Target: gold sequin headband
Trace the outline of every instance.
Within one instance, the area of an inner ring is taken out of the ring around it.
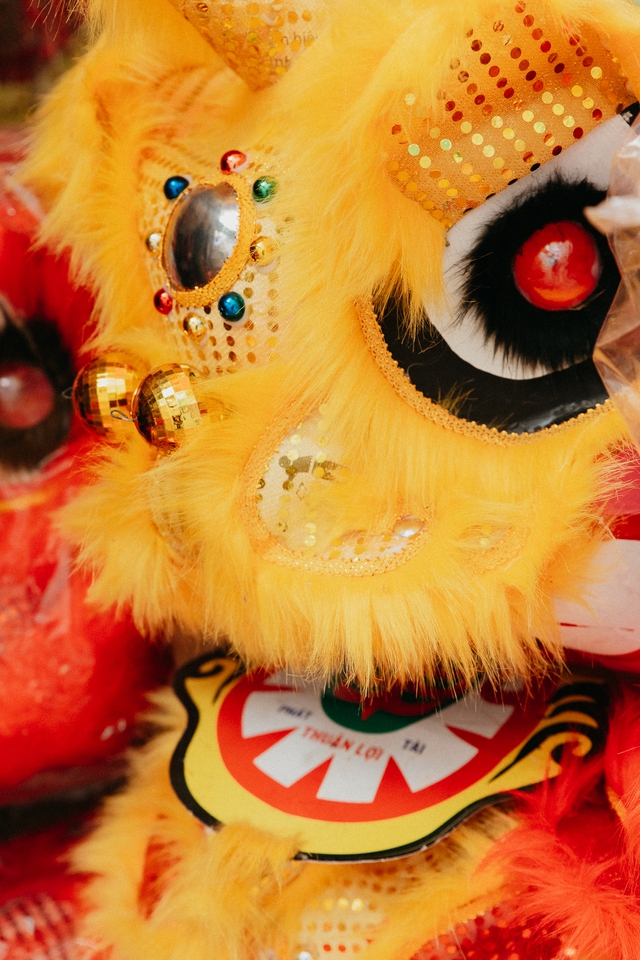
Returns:
[[[618,62],[593,29],[586,26],[577,31],[531,14],[523,0],[500,10],[500,19],[486,20],[466,34],[463,54],[450,62],[448,75],[438,95],[438,108],[433,115],[412,90],[406,91],[390,128],[387,148],[389,173],[401,190],[448,228],[465,213],[562,152],[602,122],[618,114],[634,99]]]

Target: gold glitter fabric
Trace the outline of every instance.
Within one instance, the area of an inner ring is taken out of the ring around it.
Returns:
[[[634,100],[618,62],[592,28],[582,26],[580,33],[540,16],[538,9],[521,1],[502,6],[495,18],[488,18],[467,32],[464,51],[450,62],[434,113],[412,90],[406,90],[388,135],[388,171],[401,190],[448,228],[471,209],[555,156],[590,132],[598,124],[614,116]]]
[[[150,281],[149,303],[158,289],[170,291],[173,302],[169,314],[155,313],[156,323],[165,330],[181,361],[193,366],[206,376],[227,374],[260,366],[277,359],[276,351],[283,327],[279,308],[280,286],[279,251],[292,217],[286,213],[286,189],[280,186],[272,200],[259,204],[252,199],[252,185],[258,178],[278,176],[272,156],[273,147],[258,145],[247,151],[247,160],[239,173],[211,175],[212,166],[221,160],[222,152],[212,160],[210,152],[172,142],[149,145],[142,160],[140,182],[144,200],[139,228],[141,245]],[[208,284],[189,290],[179,290],[166,270],[168,232],[195,190],[227,183],[236,190],[239,212],[239,227],[235,247],[221,269]],[[246,304],[242,320],[229,322],[220,313],[217,306],[218,296],[228,292],[240,295]],[[170,176],[187,176],[191,182],[178,200],[168,200],[162,187]],[[238,146],[230,142],[228,150]]]
[[[111,354],[107,354],[90,362],[81,369],[75,380],[72,397],[75,411],[87,427],[100,436],[112,441],[117,441],[122,438],[127,418],[131,418],[131,412],[133,396],[143,374],[133,361]]]
[[[363,867],[355,876],[346,875],[342,884],[322,891],[322,895],[312,899],[301,916],[299,949],[297,956],[318,958],[324,955],[356,955],[366,950],[374,932],[386,919],[389,899],[415,881],[417,857],[412,857],[398,863],[383,864],[372,867]]]
[[[271,85],[284,75],[298,56],[315,41],[318,32],[319,19],[324,3],[313,0],[290,0],[286,3],[256,2],[221,3],[217,0],[171,0],[175,5],[226,62],[233,69],[255,90]]]

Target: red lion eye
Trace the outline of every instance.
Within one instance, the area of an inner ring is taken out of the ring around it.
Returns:
[[[589,232],[577,223],[563,221],[548,224],[531,235],[515,255],[512,267],[514,279],[518,290],[534,306],[550,311],[566,310],[579,306],[595,291],[601,275],[602,266],[600,257],[595,241]]]
[[[35,426],[49,416],[53,409],[55,401],[53,387],[44,372],[37,367],[17,362],[0,364],[0,426],[16,429],[27,429]]]

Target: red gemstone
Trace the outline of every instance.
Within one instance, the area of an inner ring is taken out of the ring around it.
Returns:
[[[220,164],[221,170],[226,173],[231,173],[236,171],[242,167],[248,159],[246,154],[238,150],[231,150],[224,153],[221,159]]]
[[[156,309],[159,312],[166,315],[171,312],[173,305],[173,297],[164,289],[159,289],[154,296],[154,305]]]
[[[564,221],[549,224],[534,233],[521,247],[513,261],[513,276],[519,292],[534,306],[550,311],[566,310],[579,306],[595,291],[601,275],[602,265],[597,246],[591,234],[577,223]]]
[[[0,364],[0,426],[17,429],[27,429],[35,426],[45,420],[52,412],[55,401],[53,386],[44,372],[39,367],[15,362]]]

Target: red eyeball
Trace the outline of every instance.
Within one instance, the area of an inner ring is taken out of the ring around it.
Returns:
[[[37,367],[17,362],[9,362],[0,365],[0,426],[17,429],[27,429],[35,426],[47,418],[53,410],[55,401],[53,388],[51,383],[43,371]]]
[[[579,306],[593,293],[597,286],[602,272],[602,265],[598,249],[592,235],[577,223],[563,221],[548,224],[531,235],[515,255],[512,268],[516,286],[523,297],[535,306],[548,311],[566,310]]]

